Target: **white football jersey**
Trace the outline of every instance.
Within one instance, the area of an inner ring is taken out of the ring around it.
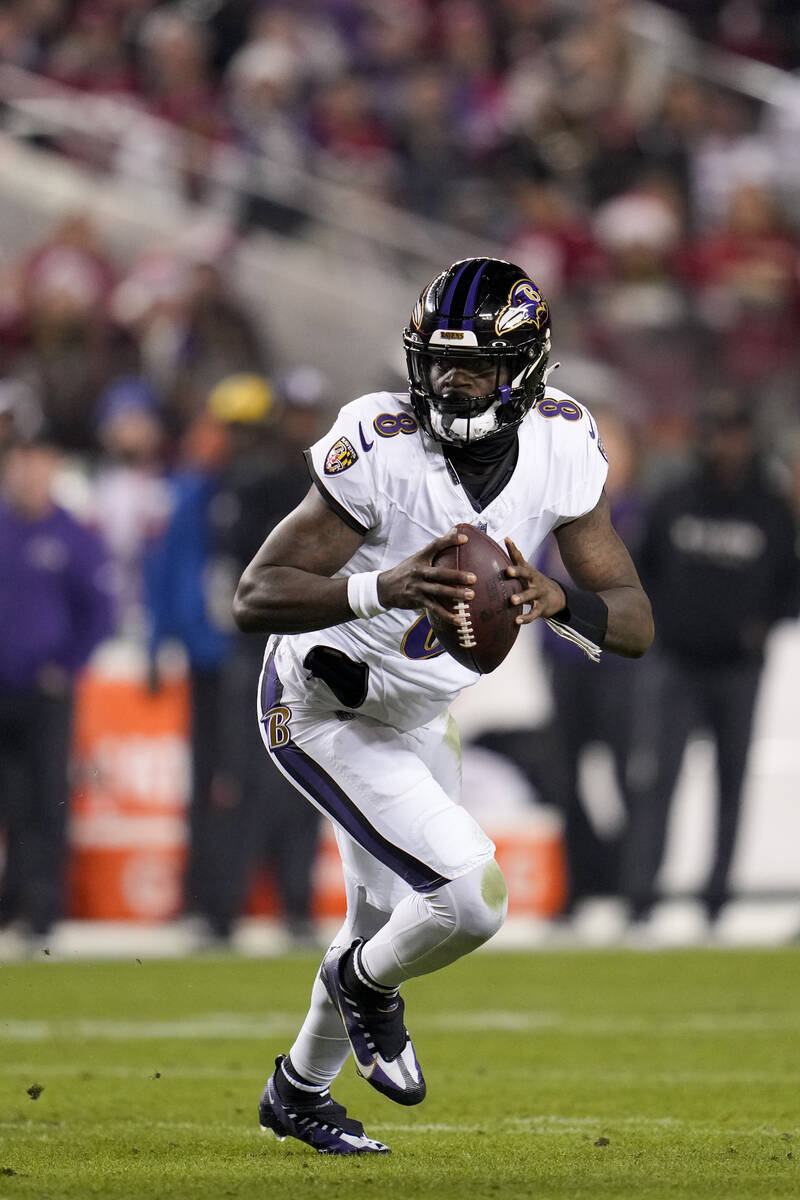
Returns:
[[[313,477],[331,507],[365,539],[338,576],[391,568],[461,522],[475,525],[501,544],[509,535],[530,563],[547,534],[559,525],[587,513],[599,502],[608,465],[594,420],[588,410],[561,391],[550,387],[518,427],[519,453],[514,473],[499,495],[477,512],[449,465],[440,445],[420,430],[407,393],[378,392],[360,397],[341,409],[331,431],[309,450],[307,457]],[[330,711],[343,708],[325,683],[310,676],[302,662],[313,645],[328,645],[369,666],[368,694],[357,712],[406,731],[427,723],[480,676],[455,662],[436,641],[424,612],[394,609],[371,619],[357,619],[328,629],[270,639],[286,696]]]

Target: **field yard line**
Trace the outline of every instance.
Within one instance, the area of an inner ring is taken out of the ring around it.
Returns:
[[[535,1068],[536,1081],[573,1084],[593,1081],[624,1085],[635,1083],[670,1085],[726,1086],[731,1085],[796,1085],[798,1072],[788,1070],[782,1073],[766,1071],[707,1071],[701,1070],[649,1071],[645,1069],[613,1070],[582,1068]],[[262,1080],[272,1067],[266,1057],[262,1068],[245,1068],[237,1065],[229,1068],[174,1068],[161,1064],[142,1066],[86,1066],[81,1064],[49,1063],[0,1063],[0,1077],[35,1076],[46,1073],[48,1077],[73,1077],[88,1082],[95,1078],[144,1079],[152,1077],[156,1068],[164,1081],[188,1079]]]
[[[670,1131],[716,1137],[759,1137],[780,1138],[782,1142],[800,1135],[800,1128],[778,1129],[759,1127],[741,1128],[712,1126],[700,1121],[693,1121],[670,1117],[572,1116],[547,1114],[530,1117],[496,1119],[482,1123],[414,1123],[372,1122],[370,1127],[379,1134],[408,1133],[412,1134],[437,1133],[457,1135],[483,1133],[493,1136],[598,1135],[621,1130],[630,1134],[637,1131]],[[172,1132],[183,1131],[194,1134],[208,1129],[206,1121],[142,1121],[148,1129],[159,1129]],[[249,1122],[236,1123],[215,1121],[214,1128],[217,1133],[262,1137],[261,1133]],[[0,1120],[0,1130],[21,1129],[35,1129],[41,1132],[41,1123],[31,1120]],[[122,1126],[129,1131],[138,1123],[127,1117],[123,1119],[98,1119],[97,1124],[107,1132],[116,1126]],[[59,1124],[68,1135],[70,1122],[66,1120]]]
[[[512,1134],[584,1133],[588,1130],[598,1133],[623,1127],[627,1130],[646,1129],[672,1129],[722,1137],[747,1136],[796,1137],[800,1129],[767,1129],[762,1127],[740,1128],[708,1126],[702,1122],[695,1122],[669,1117],[618,1117],[614,1116],[580,1117],[569,1117],[552,1114],[528,1118],[509,1119],[478,1125],[372,1123],[377,1131],[394,1133],[407,1132],[412,1133],[427,1132],[458,1133],[482,1131],[493,1135]]]
[[[616,1017],[610,1016],[571,1017],[557,1012],[485,1010],[444,1016],[413,1013],[414,1031],[456,1035],[472,1032],[485,1033],[508,1032],[523,1033],[547,1030],[575,1035],[599,1036],[643,1033],[650,1037],[705,1035],[716,1036],[729,1033],[787,1032],[800,1031],[800,1012],[705,1013],[673,1018]],[[293,1013],[268,1013],[261,1017],[253,1014],[210,1013],[175,1019],[153,1020],[82,1019],[72,1020],[0,1020],[0,1041],[34,1042],[55,1039],[106,1039],[117,1040],[221,1038],[255,1040],[289,1035],[295,1032],[303,1017]]]

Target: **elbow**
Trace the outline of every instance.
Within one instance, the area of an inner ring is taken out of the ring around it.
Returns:
[[[263,620],[263,616],[259,611],[254,602],[254,591],[245,574],[239,582],[232,604],[232,615],[238,629],[243,632],[269,632]]]
[[[643,619],[641,623],[641,628],[637,630],[629,654],[633,658],[640,658],[651,648],[655,634],[655,628],[652,613],[648,605],[648,611],[643,615]]]
[[[653,642],[655,633],[652,612],[648,603],[646,609],[629,614],[627,619],[619,624],[616,636],[610,637],[605,644],[606,649],[623,657],[634,659],[641,658],[650,648]]]

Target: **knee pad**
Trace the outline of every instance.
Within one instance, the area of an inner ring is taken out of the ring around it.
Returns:
[[[488,940],[499,930],[507,914],[508,894],[505,880],[497,862],[493,859],[445,885],[430,897],[437,909],[445,909],[452,926],[454,935],[472,943],[476,947]]]

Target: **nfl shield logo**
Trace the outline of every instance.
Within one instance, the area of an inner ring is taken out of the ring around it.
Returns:
[[[327,453],[324,466],[324,474],[333,475],[345,471],[357,461],[358,456],[356,450],[347,438],[343,437],[336,441]]]

